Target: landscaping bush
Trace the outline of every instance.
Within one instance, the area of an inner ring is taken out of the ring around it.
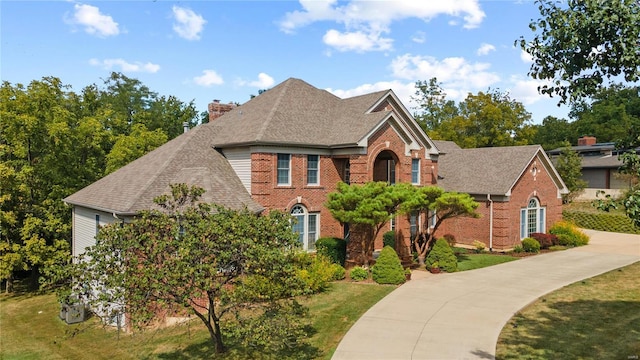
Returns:
[[[315,244],[317,253],[326,256],[331,262],[339,265],[344,266],[346,258],[346,241],[343,239],[332,237],[323,237],[318,239]]]
[[[530,237],[538,241],[541,249],[547,249],[552,246],[557,245],[559,244],[557,236],[553,234],[537,233],[532,233],[531,232]]]
[[[338,264],[333,264],[331,265],[331,269],[333,276],[332,275],[332,280],[340,280],[344,279],[346,275],[346,271],[344,267]]]
[[[567,221],[559,221],[550,228],[549,233],[553,234],[557,236],[559,245],[567,246],[571,247],[587,245],[589,241],[589,237],[577,228],[574,224]]]
[[[476,253],[481,253],[485,250],[486,246],[483,242],[476,240],[475,239],[472,243],[472,244],[475,248]]]
[[[563,210],[563,218],[574,223],[581,228],[623,233],[640,234],[640,229],[635,227],[632,221],[628,217],[623,214],[601,213],[596,213],[583,211],[569,210]]]
[[[450,247],[454,247],[456,244],[456,240],[454,235],[449,233],[442,236],[446,240]]]
[[[437,240],[432,249],[429,253],[426,258],[426,264],[430,269],[436,261],[441,269],[447,272],[453,272],[457,271],[457,259],[453,251],[445,239],[443,238]]]
[[[352,281],[362,281],[368,279],[369,275],[369,274],[368,270],[362,267],[358,266],[351,269],[349,274]]]
[[[397,254],[393,248],[389,246],[385,246],[382,250],[375,264],[372,268],[372,276],[373,280],[380,284],[400,284],[405,282],[406,278],[404,273],[404,269]]]
[[[384,247],[389,246],[395,250],[395,231],[388,231],[383,234],[383,245]]]
[[[305,268],[300,269],[298,272],[299,277],[306,283],[307,293],[317,293],[326,290],[330,281],[334,280],[335,269],[332,267],[333,263],[325,256],[318,254],[312,258],[310,265]]]
[[[538,253],[540,250],[540,244],[536,239],[529,237],[522,240],[522,247],[525,252],[534,253]]]
[[[513,252],[516,253],[520,253],[524,252],[524,247],[523,249],[522,245],[516,245],[515,247],[514,245]]]

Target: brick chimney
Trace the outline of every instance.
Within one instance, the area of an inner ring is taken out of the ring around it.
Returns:
[[[596,138],[592,136],[584,136],[578,139],[578,146],[588,146],[595,145],[596,143]]]
[[[234,109],[237,105],[231,102],[227,104],[222,104],[217,99],[212,102],[208,104],[209,122],[211,122],[225,113],[230,111]]]

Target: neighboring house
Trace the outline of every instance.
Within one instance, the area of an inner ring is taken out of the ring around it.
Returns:
[[[454,235],[458,243],[469,245],[475,240],[483,242],[492,250],[508,250],[519,244],[520,240],[536,232],[546,232],[551,225],[562,218],[562,194],[569,192],[547,156],[540,145],[465,149],[460,148],[452,142],[435,141],[436,145],[441,151],[439,162],[438,185],[449,191],[469,193],[480,205],[477,210],[481,218],[455,218],[444,221],[438,231],[439,236],[449,233]]]
[[[205,187],[205,200],[234,208],[246,206],[255,211],[275,209],[288,212],[298,220],[294,227],[305,250],[313,250],[319,236],[345,236],[349,228],[334,219],[324,205],[328,193],[335,191],[338,181],[361,184],[369,181],[408,182],[421,186],[436,185],[438,169],[438,150],[393,92],[389,90],[343,99],[300,80],[291,78],[238,107],[229,106],[229,110],[209,123],[198,126],[146,155],[65,199],[73,208],[73,254],[77,255],[93,243],[98,226],[134,216],[139,211],[154,206],[151,199],[168,191],[169,184],[183,182]],[[388,226],[410,233],[410,222],[404,217],[399,217]],[[382,248],[381,238],[375,248]]]
[[[595,197],[596,191],[601,190],[613,195],[619,194],[621,190],[631,187],[629,181],[619,174],[618,170],[622,163],[617,156],[622,152],[616,148],[614,142],[598,143],[595,137],[588,136],[584,136],[578,139],[578,145],[570,148],[581,157],[582,177],[580,178],[587,183],[587,189],[580,198],[591,199]],[[549,156],[554,162],[560,155],[564,148],[557,148],[547,152]]]

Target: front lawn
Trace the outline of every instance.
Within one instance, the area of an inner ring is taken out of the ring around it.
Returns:
[[[255,358],[256,352],[249,354],[231,344],[231,351],[224,356],[215,356],[206,329],[198,319],[187,323],[163,329],[153,329],[131,335],[120,333],[111,328],[102,327],[95,318],[81,324],[67,325],[57,317],[59,308],[54,295],[0,295],[0,359],[156,359],[160,358],[183,359],[238,359]],[[330,358],[345,333],[362,314],[396,287],[340,282],[332,284],[329,291],[303,300],[308,307],[315,332],[309,340],[310,346],[291,356],[298,358]],[[259,356],[269,358],[264,353]]]
[[[504,327],[498,341],[496,352],[496,359],[637,359],[640,355],[640,287],[637,282],[640,277],[640,262],[624,268],[612,271],[597,277],[581,281],[544,296],[515,315]]]
[[[456,254],[458,261],[458,271],[463,271],[472,270],[495,265],[516,260],[518,258],[503,254],[481,253],[477,254],[471,253],[458,253]]]

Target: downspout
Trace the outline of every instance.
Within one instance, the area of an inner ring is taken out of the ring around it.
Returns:
[[[487,200],[489,203],[489,210],[490,214],[489,221],[490,219],[489,238],[489,244],[490,252],[492,252],[493,232],[493,202],[490,194],[487,194]]]

